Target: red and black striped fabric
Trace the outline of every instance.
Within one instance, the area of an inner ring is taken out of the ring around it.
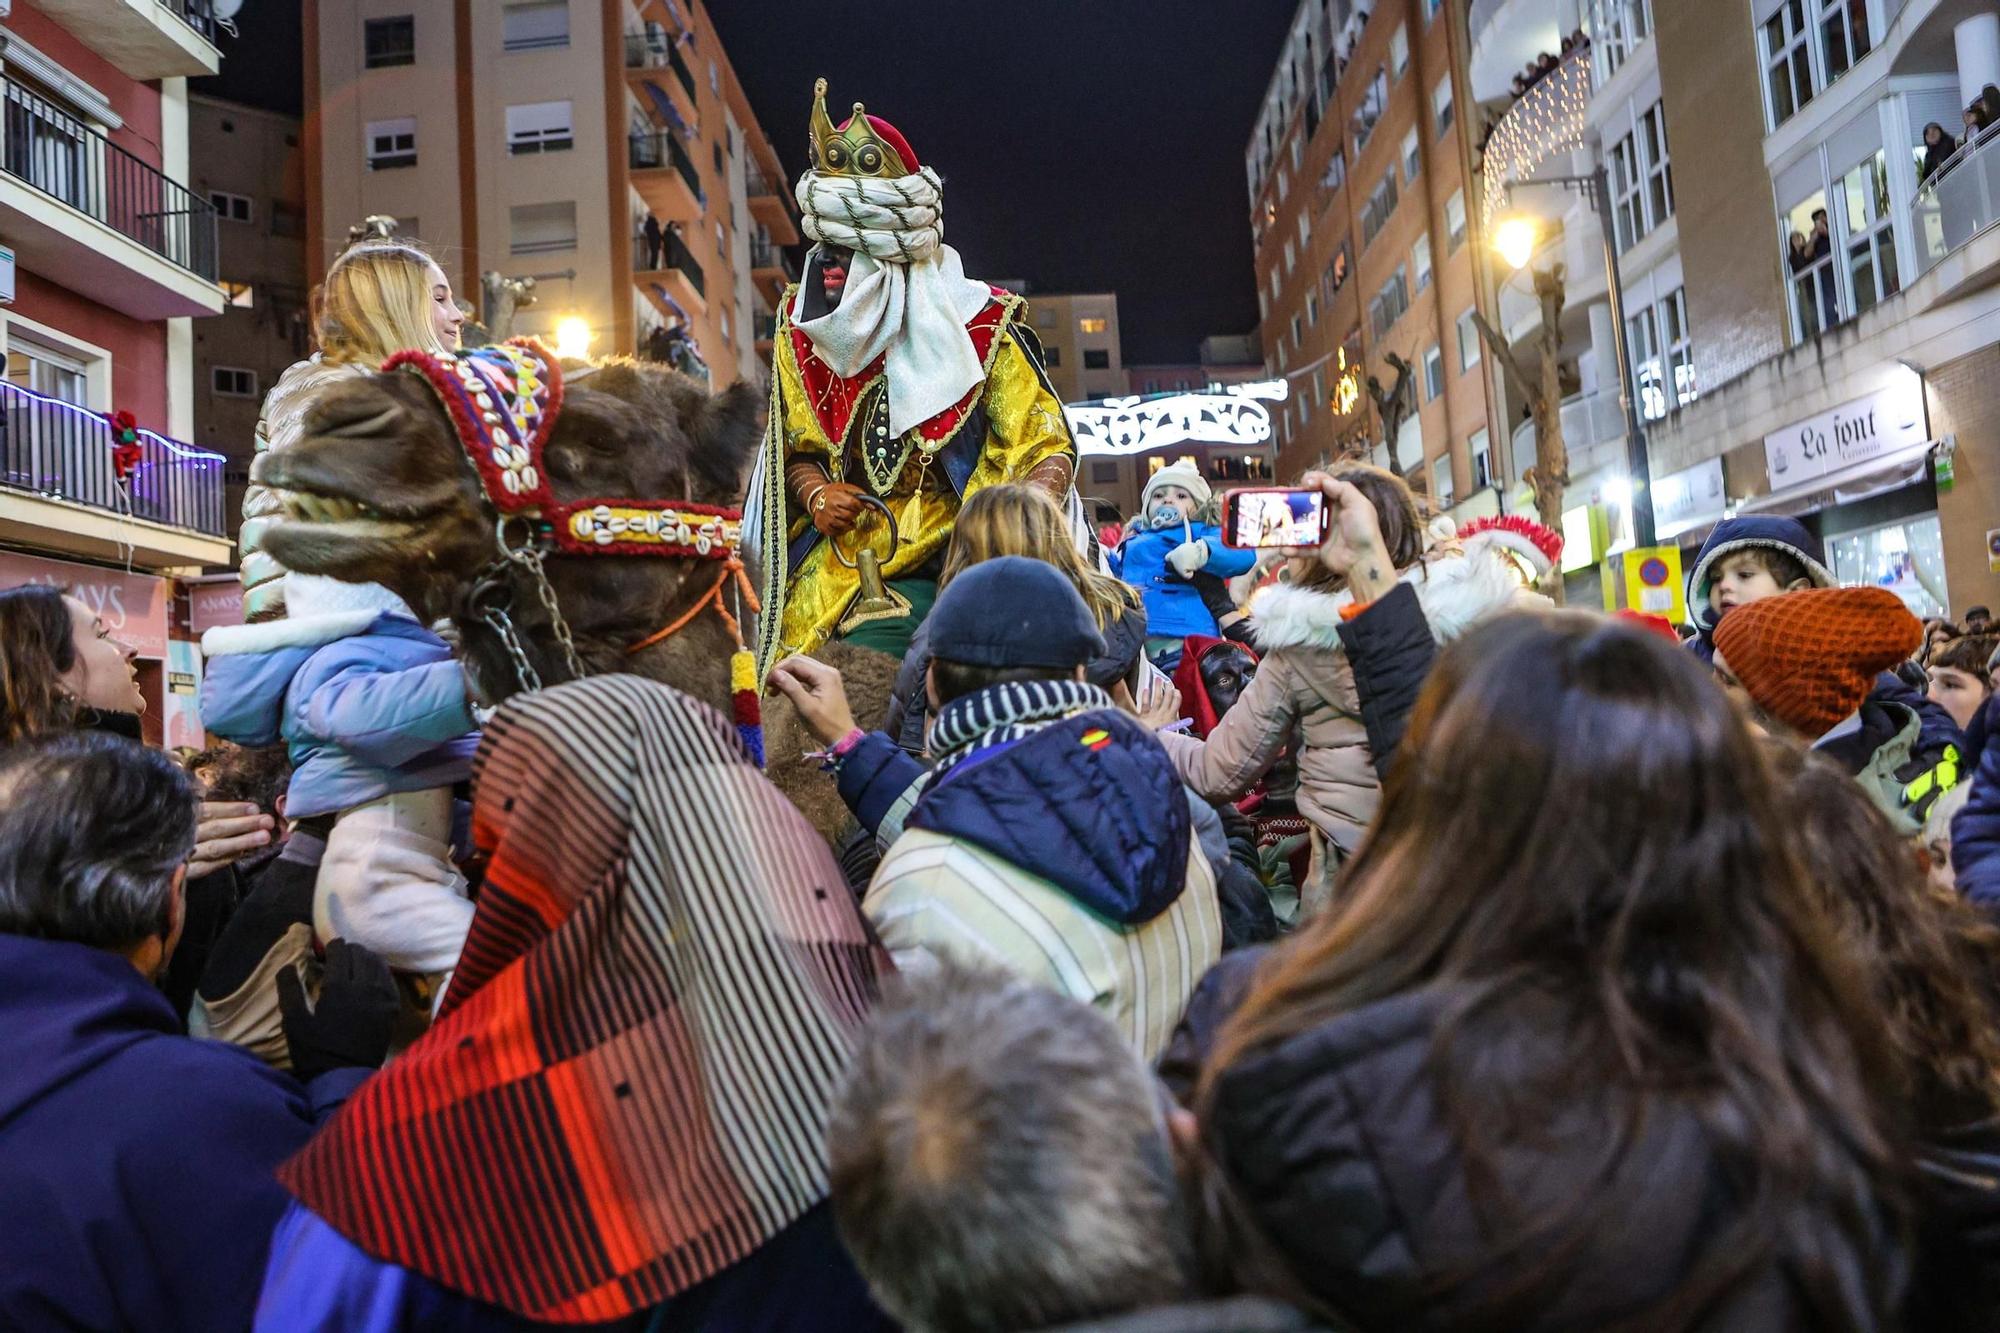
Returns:
[[[474,838],[493,854],[476,917],[437,1024],[363,1089],[280,1174],[300,1200],[368,1253],[523,1316],[560,1323],[608,1320],[650,1307],[740,1260],[827,1195],[824,1127],[831,1094],[889,963],[870,935],[826,845],[749,761],[728,718],[666,687],[630,676],[601,676],[516,698],[490,722],[475,765]]]

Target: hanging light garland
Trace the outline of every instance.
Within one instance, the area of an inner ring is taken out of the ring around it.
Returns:
[[[1507,188],[1527,180],[1552,158],[1583,147],[1591,89],[1590,54],[1587,46],[1578,46],[1513,104],[1492,130],[1483,155],[1482,222],[1489,227],[1503,207]]]

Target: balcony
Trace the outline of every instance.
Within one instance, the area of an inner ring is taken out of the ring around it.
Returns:
[[[625,39],[625,67],[629,73],[637,74],[651,87],[665,87],[679,104],[679,109],[691,123],[698,118],[698,86],[694,76],[681,55],[679,42],[657,24],[650,24],[643,33],[627,33]],[[663,71],[671,72],[672,78],[663,80],[657,76]]]
[[[217,284],[217,235],[213,205],[50,103],[2,79],[5,124],[0,124],[0,220],[10,235],[22,267],[59,277],[64,287],[140,320],[219,313],[224,300]]]
[[[175,76],[199,77],[217,74],[222,60],[214,43],[216,24],[213,0],[38,0],[36,8],[79,37],[128,77],[146,81]]]
[[[779,245],[799,244],[801,237],[792,213],[789,195],[782,184],[753,165],[746,175],[746,193],[751,213]]]
[[[1614,389],[1572,395],[1564,399],[1560,408],[1560,420],[1571,478],[1580,480],[1611,464],[1622,462],[1626,419]],[[1523,422],[1514,432],[1512,444],[1516,478],[1535,463],[1537,442],[1534,422]]]
[[[111,428],[98,413],[0,382],[0,527],[42,546],[78,556],[119,559],[129,547],[133,564],[156,569],[228,562],[231,549],[225,521],[224,458],[146,431],[140,435],[141,458],[122,491],[113,470]]]
[[[769,299],[775,303],[782,295],[786,287],[797,278],[790,256],[781,248],[767,241],[753,240],[750,249],[753,281],[763,286]]]
[[[1584,147],[1591,80],[1589,47],[1574,49],[1507,109],[1492,129],[1483,154],[1482,223],[1489,227],[1505,205],[1510,188],[1532,182],[1537,176],[1570,174],[1576,169],[1572,155]]]
[[[753,317],[754,339],[759,352],[768,353],[773,349],[776,333],[776,316],[772,314],[758,314]]]
[[[2000,155],[2000,127],[1960,149],[1919,191],[1911,207],[1911,223],[1919,277],[1939,269],[1941,295],[1957,295],[2000,278]]]
[[[692,311],[706,311],[705,273],[680,236],[670,231],[663,238],[660,254],[656,261],[648,253],[643,234],[634,238],[634,280],[652,296],[663,313],[678,317],[687,327],[693,324]]]
[[[702,217],[706,203],[697,168],[677,137],[669,130],[633,133],[629,137],[628,161],[632,174],[632,183],[648,206],[663,223],[671,221],[693,223]]]

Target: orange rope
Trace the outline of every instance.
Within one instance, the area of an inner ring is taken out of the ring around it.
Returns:
[[[753,613],[762,611],[755,590],[739,557],[732,555],[726,561],[721,575],[713,586],[673,622],[626,649],[626,654],[631,655],[661,643],[683,628],[712,603],[740,648],[743,644],[739,622],[724,605],[723,592],[733,574],[738,585],[741,601],[747,604]]]

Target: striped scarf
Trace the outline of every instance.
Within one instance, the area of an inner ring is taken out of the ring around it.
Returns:
[[[1007,682],[982,689],[942,706],[931,728],[930,744],[937,761],[933,780],[976,753],[1020,739],[1053,723],[1082,712],[1116,707],[1106,690],[1088,683],[1070,680]]]
[[[889,962],[869,936],[828,848],[747,758],[727,718],[667,687],[630,676],[605,675],[514,698],[488,724],[475,766],[474,841],[493,856],[461,962],[434,1027],[376,1077],[279,1174],[300,1201],[371,1255],[529,1319],[569,1323],[608,1321],[653,1307],[746,1257],[828,1195],[824,1129],[833,1090]]]

